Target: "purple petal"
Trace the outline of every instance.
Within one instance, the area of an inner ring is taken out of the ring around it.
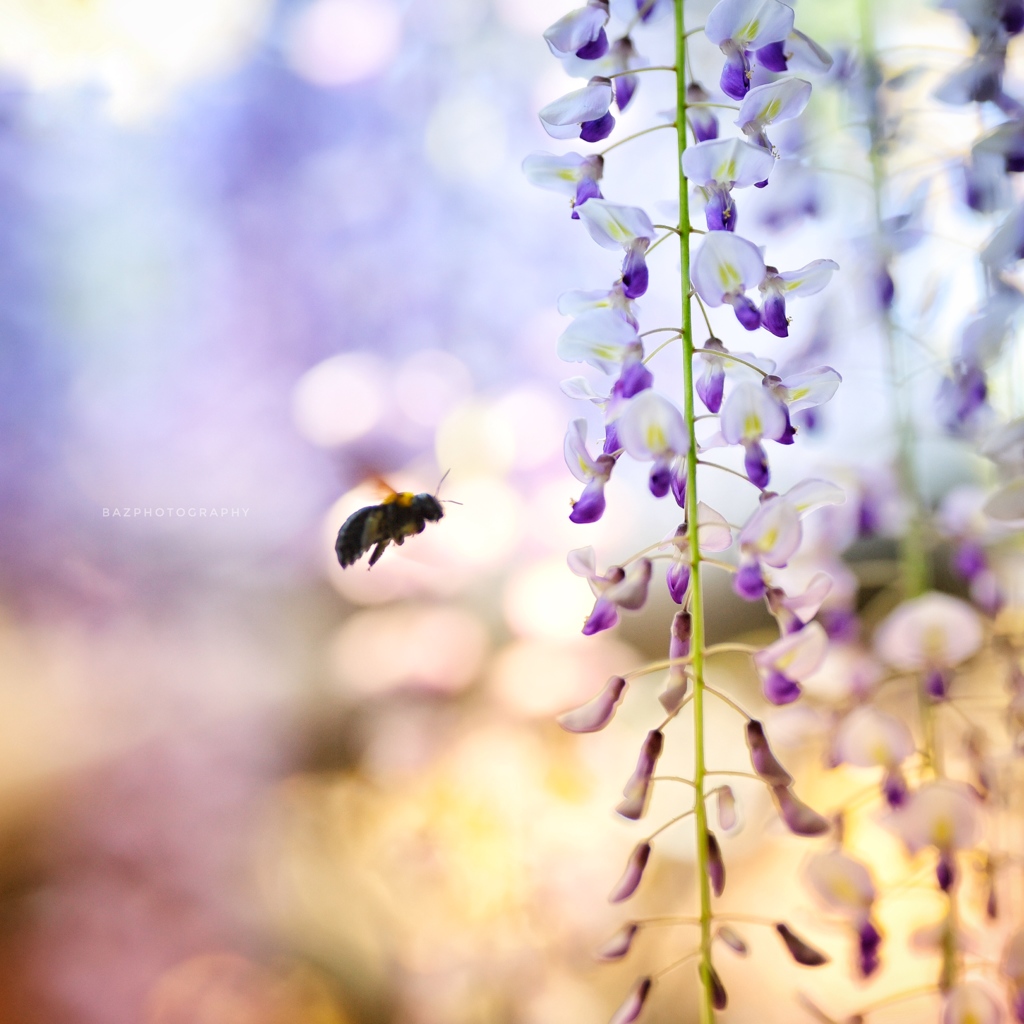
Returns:
[[[771,703],[777,705],[783,705],[794,702],[801,694],[801,687],[795,682],[776,670],[772,670],[763,682],[763,691],[766,699]]]
[[[924,681],[924,688],[926,693],[932,698],[936,700],[943,700],[947,696],[948,688],[948,682],[944,674],[939,669],[935,669],[928,672]]]
[[[664,737],[660,730],[650,730],[642,747],[635,770],[623,789],[624,800],[616,807],[616,811],[622,816],[631,820],[638,820],[645,813],[650,793],[650,781],[663,748]]]
[[[737,219],[736,206],[729,189],[712,188],[710,197],[705,209],[705,217],[708,230],[715,231],[734,231]]]
[[[782,295],[774,293],[765,296],[762,306],[761,313],[762,326],[775,336],[783,338],[788,337],[788,321],[786,315],[785,299]]]
[[[638,84],[638,76],[634,75],[623,75],[613,80],[613,85],[615,92],[616,104],[620,112],[626,109],[630,102],[634,94]]]
[[[717,929],[716,936],[734,951],[739,956],[744,957],[748,954],[748,949],[747,945],[740,935],[731,927],[727,925],[722,925]]]
[[[613,889],[608,898],[610,902],[620,902],[633,895],[640,883],[651,852],[650,843],[642,842],[635,847],[630,856],[623,874]]]
[[[690,614],[684,611],[679,611],[674,614],[671,626],[670,635],[669,658],[672,660],[684,658],[689,655],[692,630],[692,622]]]
[[[648,977],[640,978],[623,1003],[617,1010],[608,1024],[631,1024],[639,1017],[652,985],[652,979]]]
[[[753,768],[757,775],[773,786],[787,786],[793,782],[792,776],[783,767],[775,757],[765,736],[762,723],[753,719],[747,722],[745,734]]]
[[[688,563],[681,561],[671,563],[666,573],[666,581],[671,599],[677,604],[683,604],[690,580],[690,567]]]
[[[670,684],[659,696],[659,702],[668,714],[674,714],[681,706],[689,690],[689,677],[685,671],[675,671],[670,674]]]
[[[889,806],[893,808],[901,807],[906,803],[909,793],[906,781],[900,769],[896,767],[888,771],[884,776],[882,786],[883,794]]]
[[[967,580],[971,580],[987,568],[987,561],[984,549],[974,541],[963,541],[955,550],[952,559],[952,567],[957,574]]]
[[[733,579],[733,588],[735,593],[744,599],[750,601],[759,600],[766,593],[766,586],[762,577],[760,565],[755,562],[742,564]]]
[[[572,215],[572,219],[579,219],[579,215],[576,208],[582,205],[590,198],[603,198],[598,182],[590,177],[583,177],[577,184],[576,195],[574,201],[574,209]]]
[[[748,331],[756,330],[761,325],[760,313],[751,300],[744,295],[731,295],[723,297],[733,307],[737,320]]]
[[[689,107],[687,112],[692,132],[696,142],[706,141],[718,138],[719,132],[718,120],[712,110],[704,107]],[[688,104],[699,104],[708,102],[711,98],[699,83],[693,82],[687,86],[686,99]]]
[[[593,523],[599,520],[605,511],[606,505],[604,490],[606,479],[598,476],[587,484],[578,500],[574,502],[569,518],[571,522],[579,524]],[[600,458],[609,458],[607,455]]]
[[[717,367],[709,373],[703,374],[697,379],[695,387],[698,395],[709,412],[716,413],[720,411],[724,390],[725,373],[723,368]]]
[[[583,60],[595,60],[604,56],[608,52],[609,43],[605,29],[602,27],[596,37],[576,51],[574,55]]]
[[[708,830],[706,835],[708,846],[708,874],[714,896],[719,897],[723,894],[725,885],[725,867],[719,844],[714,834]]]
[[[719,787],[716,794],[717,802],[717,811],[719,826],[726,832],[730,832],[736,827],[738,820],[735,797],[732,788],[726,785]]]
[[[878,968],[880,961],[878,953],[882,940],[881,934],[870,920],[865,920],[858,929],[859,951],[859,965],[861,976],[866,979]]]
[[[627,298],[634,299],[641,297],[647,291],[649,280],[649,274],[645,259],[645,253],[649,242],[645,239],[637,239],[630,246],[626,253],[622,268],[622,280],[624,293]]]
[[[723,92],[732,99],[741,100],[745,97],[750,88],[750,81],[748,75],[748,66],[745,54],[741,52],[734,52],[727,56],[720,79],[720,86]]]
[[[580,137],[583,142],[600,142],[610,135],[615,125],[615,118],[610,112],[606,112],[602,117],[591,121],[582,122]]]
[[[584,625],[582,631],[584,635],[591,635],[610,628],[616,625],[618,620],[618,614],[614,604],[603,599],[598,599]]]
[[[777,41],[760,48],[755,53],[755,58],[759,64],[767,70],[778,73],[785,72],[788,68],[783,41]]]
[[[623,399],[630,398],[639,393],[650,388],[653,384],[653,375],[642,361],[638,359],[624,364],[617,383],[619,393]]]
[[[727,993],[721,980],[717,972],[709,962],[705,969],[708,987],[710,988],[713,1008],[717,1010],[723,1010],[727,1008],[728,1002]]]
[[[602,449],[605,454],[610,454],[619,451],[622,447],[617,433],[617,429],[614,422],[610,422],[605,424],[605,437]]]
[[[936,868],[936,877],[939,888],[944,892],[950,892],[956,879],[956,865],[951,855],[947,853],[941,852]]]
[[[637,922],[628,922],[617,931],[611,938],[598,949],[595,955],[599,959],[605,961],[612,961],[621,959],[627,955],[639,928]]]
[[[679,507],[685,509],[686,505],[687,471],[685,459],[680,459],[671,475],[670,488],[672,492],[674,499]]]
[[[590,733],[603,729],[611,720],[624,695],[627,685],[626,680],[619,676],[612,676],[607,682],[602,690],[587,703],[558,717],[558,721],[562,728],[573,733]]]
[[[785,924],[780,922],[775,925],[775,929],[782,939],[793,959],[799,964],[806,966],[820,966],[829,962],[829,957],[815,949],[798,936]]]
[[[891,309],[894,303],[895,289],[894,282],[888,270],[885,266],[880,266],[877,271],[875,283],[876,295],[880,308],[884,310]]]
[[[657,498],[663,498],[669,491],[673,475],[669,462],[662,461],[653,463],[649,476],[649,490]]]
[[[745,454],[744,459],[744,466],[747,477],[754,485],[763,490],[770,481],[770,472],[765,451],[759,441],[744,443]]]
[[[785,824],[794,834],[802,836],[817,836],[827,833],[830,829],[829,821],[795,797],[789,786],[775,785],[770,788],[777,808]]]

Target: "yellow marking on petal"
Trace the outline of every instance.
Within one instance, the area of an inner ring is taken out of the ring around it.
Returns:
[[[750,412],[744,420],[744,428],[743,435],[745,438],[758,437],[763,433],[763,428],[760,419],[756,413]]]
[[[648,450],[654,452],[661,452],[665,450],[666,446],[666,438],[663,430],[660,424],[653,423],[647,426],[646,437],[646,442]]]
[[[789,401],[793,402],[806,397],[810,392],[810,387],[804,387],[802,388],[791,388],[787,389],[788,393]]]
[[[741,286],[743,282],[738,270],[733,264],[722,261],[718,264],[717,269],[719,283],[723,291],[727,293],[735,290]]]
[[[758,18],[754,18],[743,27],[735,38],[742,38],[750,40],[756,37],[760,29],[760,22]]]
[[[778,98],[774,98],[763,107],[755,120],[765,123],[771,123],[781,110],[781,102]]]
[[[837,902],[848,905],[862,905],[864,901],[863,896],[858,887],[845,877],[835,877],[830,880],[829,889]]]
[[[778,531],[776,527],[764,532],[758,542],[758,549],[763,552],[767,552],[773,548],[778,538]]]
[[[953,838],[953,822],[949,816],[940,817],[934,822],[932,832],[932,841],[935,846],[940,849],[944,849],[949,847]]]

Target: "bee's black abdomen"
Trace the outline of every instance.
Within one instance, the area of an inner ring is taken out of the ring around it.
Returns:
[[[444,514],[441,504],[433,495],[426,493],[411,496],[406,493],[380,504],[359,509],[346,519],[339,531],[336,543],[336,553],[342,568],[354,563],[371,547],[375,548],[370,561],[371,567],[380,558],[389,543],[401,545],[406,537],[422,532],[427,521],[439,521]]]

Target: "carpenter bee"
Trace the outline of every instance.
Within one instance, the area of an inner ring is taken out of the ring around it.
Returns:
[[[370,568],[378,561],[389,543],[401,546],[406,537],[418,534],[424,530],[427,521],[437,522],[445,515],[440,500],[430,493],[391,492],[382,503],[361,508],[348,517],[339,530],[335,547],[339,562],[343,568],[353,564],[368,550],[374,547],[369,563]]]

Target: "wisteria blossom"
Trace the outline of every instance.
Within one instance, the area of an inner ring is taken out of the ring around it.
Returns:
[[[704,302],[713,307],[728,304],[732,306],[739,322],[748,330],[755,330],[761,323],[760,314],[756,306],[746,295],[747,290],[759,287],[765,276],[766,268],[759,249],[750,242],[730,232],[712,231],[707,234],[694,255],[691,268],[691,279],[696,292]]]
[[[720,84],[723,91],[733,99],[741,99],[750,91],[751,58],[758,59],[763,53],[771,63],[775,63],[775,50],[769,47],[786,40],[793,28],[794,10],[778,0],[720,0],[708,15],[705,25],[705,33],[710,41],[719,46],[726,57]],[[770,67],[772,71],[786,68]]]
[[[538,114],[545,131],[552,137],[561,140],[579,138],[587,142],[598,142],[607,137],[614,127],[615,121],[609,110],[613,100],[613,91],[610,79],[594,76],[584,88],[569,93],[544,107]]]
[[[640,208],[611,204],[604,200],[595,199],[577,209],[581,219],[585,224],[592,238],[601,246],[612,249],[623,248],[625,252],[621,279],[625,296],[630,299],[637,299],[646,292],[648,285],[648,272],[645,260],[645,253],[657,234],[647,214]]]
[[[524,159],[522,167],[524,175],[531,184],[571,196],[573,206],[572,218],[579,219],[578,207],[591,198],[602,198],[599,183],[603,175],[603,158],[599,155],[584,156],[571,152],[558,156],[546,153],[534,153]]]
[[[689,179],[701,187],[706,200],[705,214],[708,230],[735,231],[737,217],[736,205],[731,196],[731,189],[766,183],[775,163],[774,156],[762,148],[736,138],[705,141],[687,149],[682,158],[684,172]]]
[[[946,696],[950,680],[950,671],[977,653],[982,643],[983,633],[981,622],[976,612],[964,602],[945,594],[933,592],[903,603],[893,611],[879,627],[875,636],[875,650],[882,659],[897,669],[924,673],[924,690],[935,699]]]
[[[618,435],[624,449],[635,460],[653,463],[649,477],[649,488],[656,498],[665,496],[671,490],[681,506],[686,485],[681,458],[689,451],[689,438],[682,415],[676,406],[654,390],[645,390],[630,400],[618,420]]]
[[[596,555],[592,546],[571,551],[567,560],[570,568],[576,575],[586,578],[597,600],[583,627],[584,634],[589,635],[612,627],[618,622],[618,609],[638,610],[646,602],[652,567],[650,560],[642,558],[631,565],[628,570],[620,566],[612,566],[603,576],[596,571]]]
[[[811,84],[803,80],[786,78],[751,89],[743,100],[736,123],[744,134],[766,150],[773,151],[773,147],[764,130],[772,124],[794,118],[800,115],[807,105],[811,92]]]
[[[579,499],[574,502],[570,520],[576,523],[596,522],[603,515],[605,508],[604,488],[610,477],[615,463],[614,457],[604,454],[592,459],[586,447],[586,420],[576,419],[570,426],[565,439],[565,455],[567,464],[574,475],[586,485]]]
[[[812,889],[827,908],[848,918],[857,935],[858,952],[857,961],[859,974],[866,979],[880,966],[879,951],[883,937],[872,919],[872,912],[877,895],[875,885],[867,868],[859,861],[839,850],[817,852],[807,863],[806,878]]]
[[[609,18],[608,0],[588,0],[585,7],[572,11],[558,20],[544,32],[544,38],[553,54],[559,58],[573,54],[585,60],[594,60],[604,55],[608,48],[608,41],[605,27]]]
[[[828,259],[818,259],[798,270],[779,273],[774,267],[768,267],[764,278],[759,286],[762,296],[761,321],[766,330],[779,337],[788,337],[788,320],[786,314],[786,301],[788,297],[816,294],[825,288],[835,271],[839,269],[835,261]]]

